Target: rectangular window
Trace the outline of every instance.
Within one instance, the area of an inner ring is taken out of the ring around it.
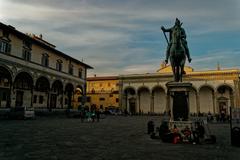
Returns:
[[[79,75],[78,73],[79,78],[82,78],[82,69],[80,67],[79,71]]]
[[[101,98],[103,97],[99,98],[100,101],[105,101],[105,98]]]
[[[43,104],[44,99],[43,96],[39,96],[39,104]]]
[[[10,53],[11,51],[11,44],[9,44],[9,43],[4,41],[0,41],[0,52],[5,53]]]
[[[110,94],[109,97],[113,97],[113,94]]]
[[[42,55],[42,65],[46,67],[48,67],[49,63],[49,58],[48,53],[47,55],[46,53]]]
[[[114,91],[111,93],[115,94],[119,94],[119,91]]]
[[[56,64],[56,68],[58,71],[62,71],[62,61],[57,61]]]
[[[116,102],[118,103],[119,102],[119,98],[116,98]]]
[[[37,103],[37,95],[34,95],[33,102],[33,103]]]
[[[23,59],[27,61],[31,61],[31,52],[29,50],[23,49],[22,56]]]
[[[73,65],[71,64],[69,64],[69,74],[73,75]]]
[[[3,92],[2,95],[2,100],[5,101],[7,100],[7,96],[6,92]]]

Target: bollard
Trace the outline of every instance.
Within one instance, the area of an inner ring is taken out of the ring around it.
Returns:
[[[233,146],[235,146],[240,147],[240,128],[238,127],[234,127],[233,129],[232,127],[231,138],[231,142]]]

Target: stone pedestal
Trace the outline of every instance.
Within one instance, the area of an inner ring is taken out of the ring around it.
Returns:
[[[166,84],[168,91],[168,98],[169,109],[171,116],[171,121],[188,121],[189,117],[189,92],[192,86],[192,84],[191,83],[177,82],[170,82]]]

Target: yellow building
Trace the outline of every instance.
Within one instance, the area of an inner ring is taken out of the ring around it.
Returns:
[[[118,77],[116,76],[112,76],[108,77],[91,77],[87,78],[87,99],[86,106],[90,107],[92,106],[96,106],[94,107],[102,109],[113,108],[118,108],[119,106],[119,84]]]

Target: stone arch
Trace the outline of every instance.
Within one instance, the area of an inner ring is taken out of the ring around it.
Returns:
[[[135,95],[136,94],[136,90],[132,87],[126,87],[124,90],[124,94],[127,95],[125,94]]]
[[[51,88],[50,101],[50,108],[63,108],[63,84],[61,80],[55,80],[52,84]]]
[[[199,95],[200,111],[202,113],[207,113],[209,112],[214,113],[214,106],[215,102],[214,102],[215,100],[214,95],[215,97],[214,92],[215,94],[214,89],[212,86],[208,85],[202,85],[199,89]]]
[[[32,106],[32,99],[33,81],[33,77],[27,72],[18,72],[14,80],[13,88],[14,86],[14,92],[16,95],[15,102],[15,106],[18,107],[24,106],[28,107]]]
[[[1,77],[5,77],[9,79],[9,83],[12,83],[13,78],[13,74],[11,70],[10,71],[9,67],[5,66],[7,65],[0,64],[0,73]]]
[[[34,107],[49,107],[49,98],[50,84],[49,79],[44,76],[41,76],[36,79],[34,94],[33,103]],[[50,107],[52,107],[51,105]]]
[[[77,85],[75,91],[75,93],[83,95],[84,93],[84,87],[81,85]]]
[[[165,90],[162,86],[158,85],[156,86],[154,86],[152,90],[152,110],[150,110],[154,113],[164,113],[166,110],[166,94]]]
[[[55,80],[52,84],[51,91],[55,93],[59,94],[63,93],[63,83],[59,80]]]
[[[215,91],[215,87],[209,84],[204,84],[200,86],[199,86],[197,90],[199,92],[202,87],[207,87],[213,89],[213,91]]]
[[[65,94],[67,97],[65,100],[65,105],[66,103],[68,108],[72,108],[73,107],[72,104],[72,100],[74,92],[74,87],[72,83],[67,83],[65,87]]]
[[[149,88],[145,86],[142,86],[138,88],[138,98],[139,106],[139,110],[144,113],[150,113],[151,111],[151,95],[150,90]]]
[[[65,93],[70,92],[74,92],[74,87],[72,83],[67,83],[65,87]]]
[[[216,87],[217,93],[221,87],[224,87],[232,91],[233,92],[234,91],[234,87],[230,84],[224,83],[220,84]]]
[[[123,91],[123,102],[125,106],[126,110],[132,114],[135,114],[137,111],[137,105],[136,92],[134,88],[130,86],[126,87]]]
[[[49,78],[47,78],[43,76],[39,77],[36,81],[35,88],[36,91],[43,92],[48,92],[50,89],[50,83],[48,79]]]
[[[0,107],[10,107],[11,100],[10,96],[11,94],[12,78],[12,74],[8,67],[4,65],[0,65]]]
[[[139,93],[139,91],[144,90],[149,90],[147,91],[151,92],[150,88],[147,86],[140,86],[139,88],[138,86],[137,93]]]
[[[27,72],[23,71],[25,72],[17,72],[19,73],[15,76],[14,83],[14,88],[17,89],[29,90],[33,89],[33,78],[31,74]]]
[[[77,107],[81,106],[85,104],[86,101],[87,103],[87,97],[84,97],[84,87],[81,85],[77,85],[75,91],[74,98],[74,103],[75,101],[74,105],[74,108],[79,108]]]

